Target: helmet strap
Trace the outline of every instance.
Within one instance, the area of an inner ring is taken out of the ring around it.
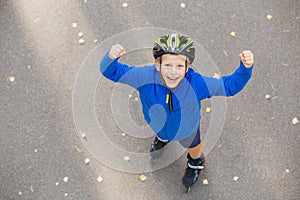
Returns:
[[[187,65],[188,67],[188,59],[187,61],[188,58],[186,56],[185,65],[185,77],[186,75],[188,70]]]
[[[160,77],[160,78],[163,83],[163,84],[167,85],[166,84],[164,80],[161,72],[162,60],[162,56],[160,56],[159,59],[159,64],[160,62],[159,66],[160,70],[159,69]]]

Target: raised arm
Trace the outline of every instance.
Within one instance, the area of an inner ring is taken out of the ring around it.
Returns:
[[[223,76],[219,79],[204,76],[202,77],[207,87],[206,96],[204,97],[208,98],[214,96],[232,96],[236,94],[242,90],[245,86],[251,77],[254,60],[254,57],[251,51],[247,50],[248,51],[244,51],[239,55],[240,59],[240,65],[232,74],[227,76]]]
[[[124,64],[118,62],[118,59],[123,55],[126,53],[124,49],[121,45],[117,44],[115,45],[113,45],[109,51],[103,57],[100,63],[100,72],[107,78],[115,82],[118,82],[121,77],[132,68]]]
[[[149,77],[151,73],[151,69],[155,69],[154,67],[148,66],[141,67],[129,66],[118,61],[119,58],[126,53],[123,47],[122,46],[117,44],[111,47],[110,51],[105,54],[102,59],[100,63],[100,72],[107,78],[115,82],[118,82],[129,85],[134,88],[137,89],[141,86],[147,84],[148,82],[153,83],[153,81],[149,81]]]

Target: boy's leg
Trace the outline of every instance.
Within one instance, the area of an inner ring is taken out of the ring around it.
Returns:
[[[160,138],[156,136],[155,136],[153,141],[150,146],[150,154],[153,159],[157,159],[161,156],[163,151],[163,147],[167,145],[168,143],[168,141],[167,140],[163,140]]]
[[[201,143],[196,146],[197,147],[189,148],[188,150],[189,154],[191,157],[191,158],[195,159],[199,158],[202,154],[202,142],[199,142]]]
[[[188,148],[188,152],[187,157],[188,161],[187,162],[187,167],[185,171],[184,175],[182,179],[182,183],[184,184],[188,191],[193,184],[197,181],[200,173],[204,168],[204,163],[205,161],[204,156],[202,150],[202,144],[200,138],[200,130],[198,129],[193,135],[186,139],[180,142],[184,147]]]

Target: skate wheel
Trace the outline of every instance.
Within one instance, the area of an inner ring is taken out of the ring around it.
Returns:
[[[150,160],[151,164],[155,164],[156,163],[158,159],[154,158],[151,158],[151,162]]]
[[[186,187],[185,193],[188,193],[191,189],[191,187]]]

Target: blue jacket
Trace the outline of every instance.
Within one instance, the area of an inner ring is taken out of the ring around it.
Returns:
[[[186,76],[172,92],[173,109],[171,113],[169,110],[169,106],[167,102],[168,95],[170,91],[161,80],[160,74],[156,69],[155,65],[139,67],[131,66],[118,62],[119,59],[111,60],[107,52],[102,59],[100,65],[100,71],[105,77],[115,82],[118,82],[129,85],[138,90],[140,97],[143,112],[145,120],[156,134],[156,135],[162,139],[170,141],[185,139],[194,133],[199,126],[201,117],[200,114],[201,104],[201,100],[215,96],[233,96],[243,89],[246,84],[251,77],[253,65],[251,68],[246,68],[241,61],[240,65],[234,73],[228,76],[223,76],[219,79],[203,76],[196,72],[191,68],[189,68]]]

